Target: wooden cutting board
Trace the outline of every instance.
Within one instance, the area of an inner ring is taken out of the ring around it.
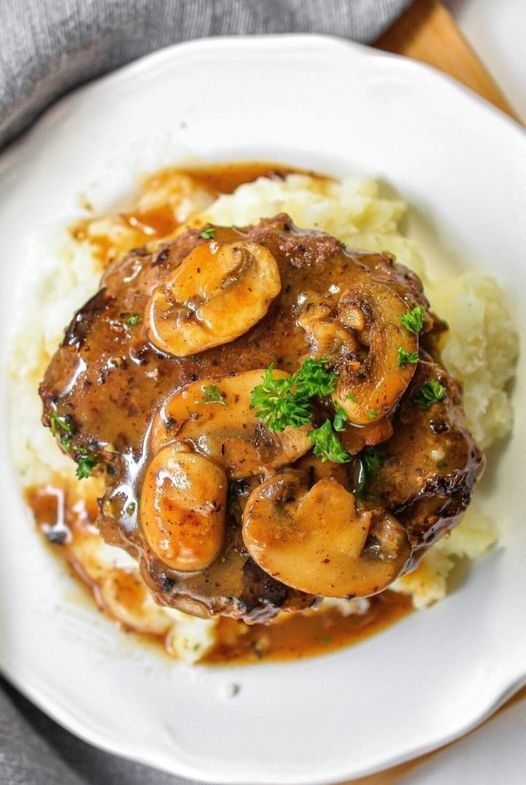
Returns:
[[[437,0],[416,0],[399,19],[380,39],[376,45],[383,50],[407,56],[428,64],[457,79],[516,120],[519,119],[500,89],[462,34],[451,16],[442,3]],[[429,762],[439,752],[429,754],[372,776],[352,781],[352,785],[402,785],[407,776],[425,762]],[[526,690],[522,690],[513,700],[526,699]]]
[[[390,29],[376,42],[379,48],[416,59],[433,66],[456,79],[479,94],[515,119],[519,119],[500,89],[462,34],[451,16],[442,3],[437,0],[416,0]]]

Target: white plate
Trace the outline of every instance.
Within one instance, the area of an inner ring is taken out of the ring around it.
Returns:
[[[491,506],[505,530],[504,545],[479,565],[463,586],[430,611],[413,616],[353,648],[305,662],[213,669],[169,665],[146,649],[123,644],[122,635],[103,619],[67,599],[68,580],[36,537],[19,497],[4,441],[0,458],[1,666],[8,677],[59,722],[94,744],[181,775],[223,783],[320,783],[360,776],[429,750],[465,732],[498,706],[526,678],[526,530],[523,524],[525,409],[518,405],[514,435],[491,475]],[[75,93],[52,108],[30,133],[4,154],[0,166],[1,335],[6,336],[24,315],[24,292],[35,270],[35,243],[43,230],[72,218],[81,191],[101,210],[128,190],[135,174],[190,154],[206,159],[275,159],[342,174],[361,173],[384,178],[417,208],[443,246],[496,275],[511,294],[524,333],[525,308],[519,308],[526,285],[526,143],[518,127],[449,80],[411,62],[324,37],[279,37],[206,40],[166,49]],[[227,682],[239,683],[241,692],[230,701],[220,697]],[[515,398],[524,401],[524,376],[521,368]]]

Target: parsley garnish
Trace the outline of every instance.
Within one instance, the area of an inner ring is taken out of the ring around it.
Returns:
[[[256,386],[251,393],[251,408],[256,408],[256,416],[264,422],[270,431],[278,432],[282,431],[289,425],[296,428],[310,422],[312,413],[310,399],[306,396],[302,396],[291,390],[291,383],[292,377],[284,378],[274,378],[272,372],[274,367],[270,366],[265,372],[262,383]]]
[[[345,424],[347,421],[347,416],[345,412],[341,406],[336,403],[335,406],[335,415],[333,421],[333,426],[334,430],[340,432],[345,430]]]
[[[400,318],[401,323],[411,332],[417,334],[421,331],[424,323],[425,315],[425,309],[423,305],[418,305],[410,311],[402,315]]]
[[[346,396],[346,400],[351,400],[352,402],[356,402],[356,395],[352,393],[350,393]]]
[[[397,351],[398,353],[398,364],[399,368],[403,369],[409,364],[417,364],[419,361],[419,356],[418,352],[407,352],[404,348],[400,346]]]
[[[202,401],[207,404],[214,403],[218,403],[222,405],[226,405],[225,399],[219,388],[216,384],[209,384],[211,385],[206,385],[202,388],[204,396]]]
[[[59,415],[57,411],[53,410],[50,415],[50,428],[52,436],[56,437],[59,432],[66,434],[71,434],[73,429],[72,424],[67,416]]]
[[[288,426],[299,427],[310,422],[312,415],[312,404],[311,399],[315,396],[327,395],[333,392],[336,386],[336,374],[326,369],[326,359],[314,360],[308,358],[293,375],[287,378],[275,378],[272,373],[273,369],[272,365],[266,370],[262,382],[253,389],[251,395],[251,407],[256,409],[256,416],[264,422],[270,431],[279,432],[284,430]]]
[[[313,453],[324,462],[328,460],[338,463],[345,463],[349,461],[351,457],[334,430],[330,420],[326,419],[324,423],[319,427],[309,432],[309,437],[313,444]]]
[[[199,236],[203,239],[213,239],[216,231],[217,230],[213,227],[209,227],[201,231]]]
[[[420,388],[414,398],[417,405],[421,408],[427,410],[434,404],[444,399],[446,392],[446,387],[440,383],[437,379],[430,379]]]
[[[302,365],[290,378],[291,386],[295,388],[303,394],[309,397],[329,395],[335,390],[337,377],[335,373],[326,369],[327,359],[314,360],[309,357]]]
[[[126,324],[130,326],[134,326],[140,322],[140,318],[139,314],[134,313],[136,314],[131,314],[126,320]]]
[[[376,410],[372,409],[368,411],[368,415],[369,419],[373,419],[377,418],[378,414],[378,413]]]
[[[93,453],[84,448],[80,448],[77,452],[77,464],[76,475],[79,480],[88,478],[90,477],[95,466],[98,462],[98,457]]]
[[[64,450],[68,453],[71,448],[71,437],[68,435],[64,435],[60,437],[60,443]]]
[[[442,460],[437,461],[436,465],[438,469],[443,469],[447,468],[448,464],[447,461],[446,461],[442,459]]]
[[[383,464],[384,456],[380,451],[374,448],[370,448],[364,450],[359,457],[360,466],[359,483],[356,494],[361,497],[365,495],[368,483],[372,480]]]

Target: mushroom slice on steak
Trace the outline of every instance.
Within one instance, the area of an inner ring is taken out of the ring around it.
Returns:
[[[321,596],[336,597],[368,596],[382,591],[401,573],[410,555],[411,550],[405,529],[394,517],[385,511],[380,513],[357,508],[354,496],[333,478],[320,479],[309,489],[305,476],[300,472],[288,470],[267,480],[255,489],[248,500],[243,513],[243,540],[252,557],[270,575],[297,589]]]

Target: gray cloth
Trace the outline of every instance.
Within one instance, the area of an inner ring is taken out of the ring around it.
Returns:
[[[363,42],[373,42],[410,1],[406,0],[0,0],[0,146],[15,138],[53,101],[70,89],[151,51],[182,40],[227,34],[252,34],[298,32],[314,32],[332,34]],[[62,729],[5,683],[0,689],[0,785],[173,785],[182,780],[96,750]]]

